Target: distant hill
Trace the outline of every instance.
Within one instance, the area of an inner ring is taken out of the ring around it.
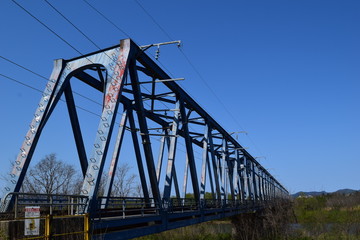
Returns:
[[[329,194],[333,193],[344,194],[348,194],[356,192],[358,192],[358,190],[348,189],[341,189],[334,192],[330,192],[320,191],[321,192],[315,191],[305,192],[301,191],[291,195],[292,197],[296,198],[302,195],[305,196],[316,196]]]
[[[334,193],[344,194],[348,194],[356,192],[358,192],[358,190],[348,189],[342,189],[338,190],[335,192]]]

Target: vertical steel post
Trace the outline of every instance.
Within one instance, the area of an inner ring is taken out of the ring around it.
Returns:
[[[229,151],[227,146],[226,145],[227,149],[227,159],[228,175],[230,188],[230,192],[231,194],[232,200],[235,200],[235,195],[234,191],[235,193],[234,186],[234,174],[233,176],[234,163],[233,163],[234,161],[229,159]]]
[[[160,147],[158,159],[156,171],[156,173],[158,184],[160,180],[160,179],[162,164],[164,152],[165,144],[165,139],[167,138],[168,134],[168,130],[167,129],[163,130],[163,132],[164,135],[161,137],[160,143]]]
[[[212,175],[211,166],[210,161],[208,156],[208,158],[207,165],[209,177],[211,189],[212,199],[216,199],[216,195],[214,189],[214,185]]]
[[[226,153],[227,147],[226,149],[227,144],[225,139],[222,139],[222,151],[221,162],[222,168],[221,166],[222,171],[221,175],[222,185],[222,200],[224,200],[224,202],[227,200],[228,196],[226,196],[227,192],[226,185],[226,181],[227,177],[225,163],[226,165],[227,151]],[[220,162],[220,157],[219,160]]]
[[[213,141],[212,134],[212,130],[210,125],[208,125],[208,136],[210,152],[210,155],[212,162],[214,177],[216,189],[216,196],[217,200],[221,200],[221,193],[219,180],[220,170],[218,166],[216,156],[215,154]]]
[[[200,199],[205,199],[205,194],[206,188],[205,190],[206,184],[206,167],[208,163],[208,125],[205,125],[205,129],[203,141],[203,148],[202,159],[201,178],[200,197]]]
[[[187,153],[186,156],[185,164],[184,173],[183,188],[183,195],[182,193],[183,198],[186,198],[187,185],[188,177],[188,173],[189,159]]]
[[[164,149],[161,149],[162,148],[164,147],[165,141],[166,141],[168,149],[168,153],[169,151],[170,145],[170,141],[168,133],[168,130],[164,130],[166,131],[163,131],[164,136],[161,138],[164,139],[164,142],[161,142],[161,143],[160,150],[162,153],[160,152],[158,161],[157,172],[158,176],[157,174],[158,183],[159,185],[159,180],[161,172],[162,161],[163,157],[163,153]],[[175,191],[176,195],[177,198],[180,199],[180,194],[178,182],[175,165],[173,163],[172,175],[172,179],[174,182]]]
[[[233,172],[235,173],[233,179],[234,193],[236,197],[234,200],[240,200],[241,198],[240,196],[241,192],[239,182],[239,173],[238,169],[239,167],[239,163],[238,150],[235,150],[235,160],[233,166]]]
[[[246,163],[246,174],[247,182],[246,180],[248,191],[247,190],[248,194],[248,199],[250,200],[254,197],[253,194],[250,178],[251,178],[251,164],[250,160],[246,157],[244,155],[244,160]]]
[[[171,192],[171,187],[173,175],[173,171],[176,152],[176,148],[179,120],[180,113],[179,108],[179,99],[178,99],[175,106],[173,124],[172,122],[172,127],[170,139],[170,143],[168,156],[167,169],[164,188],[164,193],[163,197],[165,201],[169,201]]]
[[[246,188],[245,190],[246,177],[244,169],[245,169],[244,161],[244,157],[242,156],[240,159],[240,154],[238,150],[237,152],[237,156],[239,163],[239,172],[240,178],[241,194],[241,198],[243,203],[246,199]]]
[[[260,170],[258,165],[256,165],[257,167],[257,177],[258,191],[259,201],[262,201],[262,192],[261,183],[261,179]]]
[[[256,181],[256,179],[257,175],[256,177],[255,165],[253,161],[251,161],[252,174],[253,178],[252,177],[253,182],[254,194],[254,200],[255,202],[258,201],[258,189],[257,189],[258,187]]]

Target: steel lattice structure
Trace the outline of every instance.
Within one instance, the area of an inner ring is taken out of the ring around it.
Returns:
[[[205,192],[211,190],[212,199],[224,207],[228,201],[247,202],[264,202],[277,198],[283,198],[288,196],[287,190],[219,124],[202,108],[164,71],[145,53],[145,49],[138,46],[130,39],[124,39],[116,46],[68,60],[55,60],[54,68],[39,104],[11,173],[9,184],[5,187],[6,194],[2,202],[2,211],[6,211],[11,207],[13,199],[8,197],[11,193],[19,191],[42,131],[62,95],[65,95],[67,106],[80,163],[84,178],[81,194],[87,197],[86,211],[95,213],[99,208],[99,202],[105,209],[108,202],[125,130],[130,130],[144,199],[159,207],[160,212],[166,211],[172,198],[180,199],[185,198],[189,172],[194,199],[199,209],[204,208]],[[79,80],[103,93],[103,105],[92,153],[87,157],[70,82],[75,80]],[[119,126],[103,198],[97,197],[101,177],[104,173],[105,160],[109,153],[110,140],[115,128],[115,119],[121,103],[124,109]],[[180,192],[175,164],[176,153],[179,140],[183,141],[186,148],[186,158],[176,160],[185,163],[182,194]],[[160,130],[161,141],[159,152],[152,148],[150,136],[154,134],[154,129]],[[198,163],[194,156],[194,147],[202,150],[202,160]],[[140,84],[147,84],[152,87],[149,93],[142,92]],[[166,172],[161,175],[163,159],[167,159]],[[159,184],[164,176],[163,186]],[[156,165],[154,159],[156,155],[158,159]],[[144,101],[150,103],[146,107]],[[168,108],[163,106],[173,106]],[[171,197],[174,192],[175,197]]]

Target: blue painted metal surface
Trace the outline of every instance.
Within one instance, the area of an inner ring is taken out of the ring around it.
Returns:
[[[277,198],[287,198],[288,192],[276,179],[178,85],[151,59],[142,49],[129,39],[121,40],[120,45],[68,60],[57,60],[52,74],[41,99],[10,176],[10,183],[5,187],[6,196],[2,200],[1,211],[10,211],[13,205],[15,193],[19,191],[41,132],[62,94],[66,96],[68,109],[80,162],[84,175],[84,179],[81,191],[84,201],[82,210],[90,212],[93,219],[94,238],[98,236],[105,239],[125,239],[242,213],[255,211]],[[77,79],[103,93],[103,106],[94,144],[90,156],[86,156],[81,132],[70,83]],[[125,129],[130,130],[142,191],[142,198],[128,198],[117,196],[111,196],[111,187],[122,144]],[[119,112],[119,104],[123,104],[124,110],[114,150],[112,154],[108,180],[103,198],[99,196],[99,186],[111,139],[115,128],[115,117]],[[160,152],[154,151],[151,143],[152,125],[161,131]],[[182,197],[179,191],[176,164],[184,165],[183,186]],[[186,149],[185,155],[179,157],[177,149],[181,139]],[[150,78],[151,90],[147,93],[142,92],[141,84],[148,83]],[[194,154],[196,148],[201,151],[202,158],[198,163]],[[165,174],[161,174],[164,156],[168,160]],[[154,157],[158,153],[158,165],[155,168]],[[185,198],[188,190],[192,197]],[[210,191],[211,199],[207,199],[207,192]],[[151,99],[149,106],[143,103]],[[137,114],[137,123],[134,118],[133,113]],[[190,176],[191,186],[188,182],[188,172]],[[170,117],[166,112],[174,112]],[[86,73],[93,70],[94,74]],[[160,84],[161,88],[155,86]]]

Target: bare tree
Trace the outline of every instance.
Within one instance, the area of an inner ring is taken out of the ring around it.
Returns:
[[[135,183],[136,175],[134,174],[129,174],[129,172],[131,168],[127,163],[123,164],[117,168],[115,175],[115,177],[112,188],[112,195],[118,197],[127,197],[131,195],[132,194],[136,194],[136,191],[134,191],[135,186],[136,182]]]
[[[30,170],[24,180],[22,188],[22,192],[40,193],[53,194],[70,194],[76,192],[76,185],[78,181],[76,181],[76,172],[73,166],[65,163],[57,159],[56,154],[50,154],[45,156],[42,160],[33,167]]]

